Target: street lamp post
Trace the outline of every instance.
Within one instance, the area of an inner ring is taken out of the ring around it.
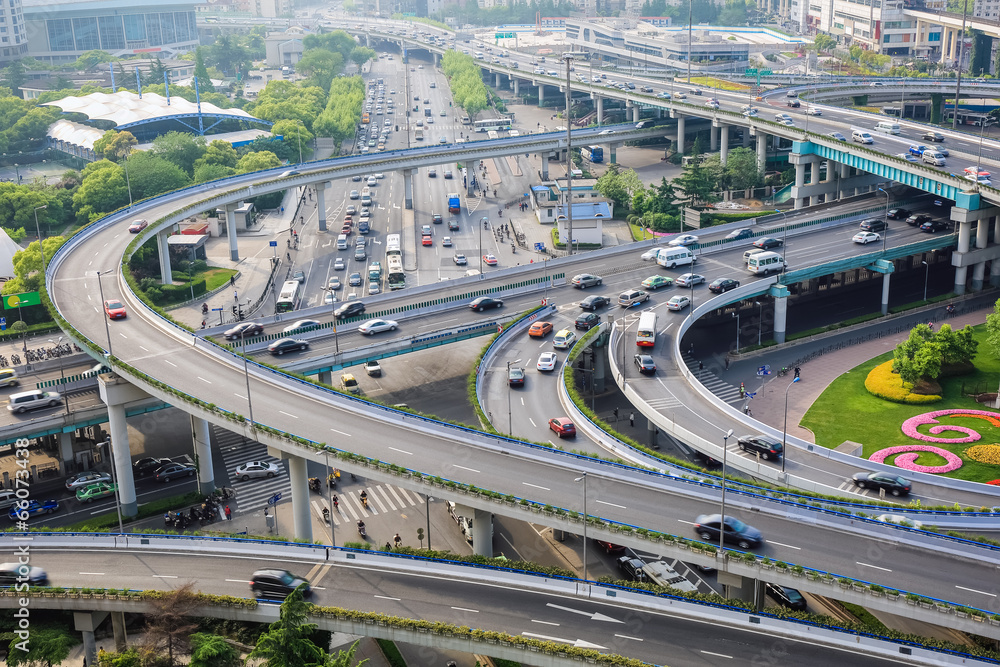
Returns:
[[[923,301],[926,302],[927,300],[928,283],[929,271],[929,264],[923,259],[921,263],[925,266],[925,277],[924,288]]]
[[[57,349],[57,355],[59,360],[60,374],[60,389],[62,390],[65,383],[64,367],[64,363],[62,358],[62,354],[59,354]],[[58,348],[59,344],[64,340],[65,336],[60,336],[54,342],[53,339],[48,339],[48,342],[53,343]],[[68,398],[65,395],[63,398],[67,414],[69,414]]]
[[[888,228],[888,215],[890,203],[890,196],[888,192],[879,186],[878,191],[886,195],[886,207],[884,219],[885,226],[882,233],[883,247],[883,253],[887,252],[886,251],[886,244]]]
[[[133,207],[133,199],[130,184],[127,162],[131,152],[131,147],[127,146],[125,151],[125,155],[123,156],[122,163],[126,179],[127,187],[129,198],[129,208]]]
[[[759,308],[758,317],[758,346],[760,347],[762,344],[762,310],[763,304],[759,301],[755,301],[754,304]]]
[[[740,314],[738,311],[731,314],[736,320],[736,353],[739,354],[740,344]]]
[[[104,297],[102,276],[113,271],[115,269],[110,269],[102,273],[101,271],[96,272],[98,278],[101,303],[101,307],[103,310],[105,298]],[[103,317],[105,324],[108,346],[108,357],[113,355],[112,345],[107,314]]]
[[[120,491],[117,483],[116,464],[112,448],[111,436],[110,435],[105,438],[104,444],[107,446],[107,451],[108,455],[111,460],[111,467],[112,483],[115,489],[116,507],[117,514],[119,525],[119,533],[124,535],[123,523],[121,511],[121,502]]]
[[[588,579],[587,543],[588,542],[587,533],[588,514],[587,513],[587,473],[585,471],[581,476],[574,479],[575,482],[583,482],[583,559],[583,577],[586,582]]]
[[[781,462],[782,462],[782,466],[781,470],[783,479],[785,472],[785,464],[787,453],[787,449],[786,445],[787,435],[788,391],[792,385],[800,381],[800,377],[796,377],[787,385],[784,396],[784,413]]]
[[[725,519],[725,502],[727,455],[727,446],[728,438],[732,436],[734,431],[730,428],[724,437],[723,462],[721,481],[722,488],[721,499],[721,516],[719,542],[719,549],[721,554],[724,547]]]
[[[483,277],[483,257],[482,234],[482,230],[488,225],[489,221],[487,216],[482,216],[481,221],[479,232],[479,250],[480,272],[480,279],[484,278]]]
[[[339,356],[339,338],[337,329],[336,306],[336,301],[334,297],[331,302],[334,314],[333,325],[333,329],[335,340],[335,354]],[[334,294],[333,288],[328,285],[328,286],[321,288],[332,295]]]
[[[517,363],[521,360],[519,359],[512,361],[508,360],[507,363],[508,385],[508,433],[512,438],[512,421],[511,398],[511,387],[509,382],[511,363]]]
[[[244,361],[244,366],[247,392],[247,396],[251,435],[252,438],[254,434],[254,422],[252,408],[252,402],[250,388],[250,384],[248,368],[248,362],[245,345],[245,328],[240,330],[240,339]]]
[[[40,255],[41,255],[42,273],[42,284],[45,285],[45,278],[46,266],[44,253],[37,212],[40,210],[47,209],[47,205],[43,205],[34,208],[34,217],[36,225],[36,233],[38,238]]]
[[[786,256],[787,260],[787,250],[786,246],[787,234],[787,214],[779,209],[775,209],[775,213],[780,213],[783,217],[783,231],[782,246],[783,252]]]
[[[572,62],[578,54],[568,52],[562,55],[565,62],[566,68],[566,149],[567,153],[566,158],[567,182],[566,207],[568,238],[568,254],[573,255],[573,223],[572,200],[572,184],[573,172],[571,131],[572,127],[571,109],[572,97],[570,71]]]

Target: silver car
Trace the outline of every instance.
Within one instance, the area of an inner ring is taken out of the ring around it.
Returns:
[[[272,478],[278,475],[281,471],[278,465],[274,463],[265,461],[251,461],[237,467],[235,474],[236,478],[245,481],[251,478]]]
[[[66,484],[67,489],[73,491],[93,484],[112,481],[111,475],[108,473],[93,471],[89,471],[76,474],[67,479]]]

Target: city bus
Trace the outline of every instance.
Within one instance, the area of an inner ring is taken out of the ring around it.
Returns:
[[[591,145],[589,146],[584,146],[581,150],[581,156],[585,159],[593,163],[603,163],[603,147],[595,145]]]
[[[390,290],[397,290],[405,287],[405,277],[402,260],[401,239],[400,234],[389,234],[386,238],[386,278],[388,286]]]
[[[276,303],[276,312],[281,313],[288,312],[296,308],[299,296],[300,284],[297,280],[291,280],[283,283],[279,296]]]
[[[641,314],[637,330],[636,345],[642,347],[653,347],[655,344],[657,316],[654,312],[646,311]]]
[[[476,132],[487,132],[491,130],[496,131],[507,130],[511,129],[512,123],[512,118],[506,118],[482,119],[473,122],[473,126]]]

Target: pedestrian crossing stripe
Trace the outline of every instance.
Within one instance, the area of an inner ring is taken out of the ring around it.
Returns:
[[[360,490],[342,494],[333,494],[338,500],[337,507],[331,505],[329,495],[314,498],[311,503],[316,516],[322,519],[324,509],[330,510],[331,519],[336,527],[346,523],[355,524],[359,520],[385,513],[397,511],[424,504],[424,500],[418,493],[410,492],[402,488],[389,485],[378,485],[364,489],[369,498],[368,509],[365,508],[360,498]]]

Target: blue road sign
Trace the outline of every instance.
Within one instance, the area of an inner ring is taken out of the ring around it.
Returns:
[[[770,374],[770,369],[769,365],[764,365],[757,368],[757,376],[765,376]]]
[[[269,498],[267,502],[268,505],[274,505],[280,500],[282,496],[280,492],[275,494]]]
[[[276,247],[277,245],[277,241],[273,240],[272,239],[269,243],[269,246],[272,247]]]

